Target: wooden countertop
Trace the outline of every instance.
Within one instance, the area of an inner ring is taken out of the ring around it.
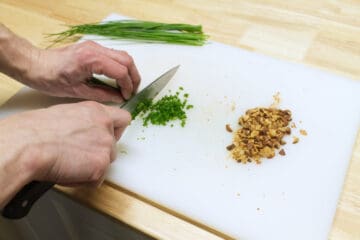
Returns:
[[[360,81],[360,2],[356,0],[337,1],[313,0],[292,1],[270,0],[252,0],[232,1],[200,0],[196,1],[184,0],[167,1],[163,0],[148,1],[144,0],[129,1],[115,0],[91,1],[92,0],[63,1],[23,0],[24,1],[1,0],[0,5],[0,21],[15,32],[40,47],[46,46],[43,34],[62,30],[64,24],[75,24],[99,21],[113,11],[139,19],[169,22],[182,22],[202,24],[213,40],[280,58],[315,66],[355,79]],[[122,188],[107,183],[97,189],[70,189],[57,187],[59,190],[153,237],[165,239],[219,239],[228,237],[218,232],[129,192]],[[343,240],[360,239],[360,135],[355,145],[352,159],[329,239],[339,239]],[[0,74],[0,104],[5,101],[20,89],[21,85]]]

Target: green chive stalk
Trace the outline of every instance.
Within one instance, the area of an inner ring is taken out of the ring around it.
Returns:
[[[103,36],[113,39],[121,39],[136,40],[150,42],[158,42],[174,44],[179,44],[200,46],[205,44],[208,36],[203,33],[201,25],[179,24],[171,24],[155,22],[134,20],[120,20],[118,21],[111,21],[103,23],[86,24],[70,26],[67,30],[62,32],[48,35],[50,37],[54,38],[53,43],[58,43],[68,39],[77,35],[86,35],[84,34]]]

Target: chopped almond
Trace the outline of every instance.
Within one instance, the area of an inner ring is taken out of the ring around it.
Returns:
[[[279,153],[281,156],[285,156],[286,154],[284,149],[281,149],[279,152]]]
[[[229,145],[225,148],[229,151],[233,150],[236,146],[233,144]]]
[[[281,145],[285,144],[283,137],[291,134],[291,129],[289,125],[291,121],[291,112],[288,110],[284,110],[273,108],[254,108],[246,111],[245,115],[241,116],[238,122],[241,127],[235,132],[233,142],[234,146],[230,145],[227,149],[231,152],[233,158],[237,161],[242,163],[253,162],[260,164],[262,158],[266,158],[270,159],[274,157],[277,149],[279,149]]]
[[[233,131],[230,125],[228,124],[226,124],[226,130],[229,132],[233,132]]]
[[[294,136],[293,138],[293,142],[291,143],[295,144],[299,142],[299,138]]]
[[[301,131],[299,131],[301,135],[306,136],[307,136],[307,134],[306,130],[302,129],[299,130]]]

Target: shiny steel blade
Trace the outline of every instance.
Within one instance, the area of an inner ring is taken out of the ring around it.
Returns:
[[[126,110],[132,113],[135,109],[139,102],[140,102],[146,99],[153,99],[166,85],[174,75],[180,66],[179,64],[178,66],[174,67],[163,74],[151,83],[141,91],[126,102],[122,105],[121,104],[121,108]]]

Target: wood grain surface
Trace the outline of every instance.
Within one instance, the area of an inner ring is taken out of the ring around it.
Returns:
[[[44,33],[52,33],[64,29],[64,24],[75,24],[99,21],[112,12],[116,12],[139,19],[169,22],[181,22],[201,24],[213,40],[280,58],[318,67],[360,81],[360,0],[333,0],[329,1],[295,0],[291,1],[273,0],[241,0],[235,1],[197,0],[158,0],[148,1],[142,0],[126,1],[104,0],[100,1],[82,0],[75,1],[69,0],[60,1],[26,0],[21,1],[3,0],[0,3],[0,21],[15,32],[40,47],[45,47],[49,44],[44,38]],[[132,196],[127,191],[107,184],[96,190],[106,195],[107,204],[102,204],[105,198],[93,197],[89,198],[89,190],[80,189],[78,190],[60,189],[68,194],[129,225],[157,238],[170,239],[176,235],[178,239],[187,239],[189,231],[204,239],[226,237],[214,231],[143,199]],[[354,240],[360,238],[360,135],[354,147],[354,152],[329,239]],[[0,104],[5,101],[19,90],[22,86],[4,75],[0,75]],[[128,209],[124,211],[119,206],[123,206]],[[172,230],[172,236],[169,230],[170,225]]]

